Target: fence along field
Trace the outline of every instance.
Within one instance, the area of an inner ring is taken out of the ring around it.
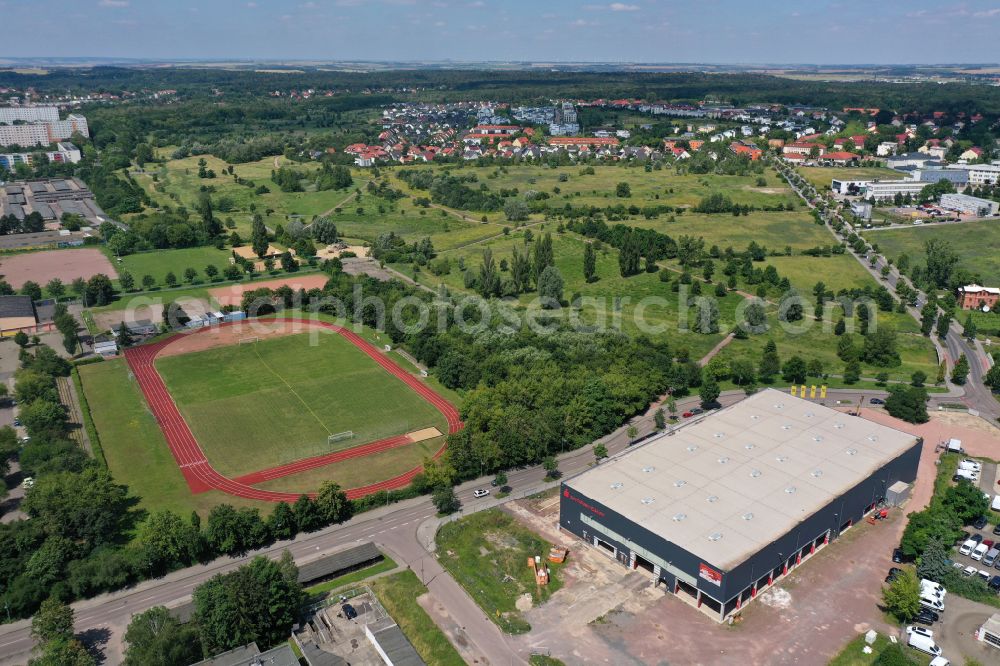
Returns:
[[[320,335],[312,346],[309,335],[303,334],[267,339],[242,338],[238,344],[158,359],[155,365],[210,462],[224,475],[237,476],[431,427],[446,433],[444,418],[434,408],[339,335]]]

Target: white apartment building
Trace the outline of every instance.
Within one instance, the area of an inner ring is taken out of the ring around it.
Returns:
[[[74,133],[78,132],[83,136],[89,136],[89,127],[85,117],[77,114],[70,114],[66,120],[47,121],[16,125],[0,125],[0,146],[15,144],[26,147],[30,146],[51,144],[71,138]]]
[[[21,121],[30,123],[39,122],[55,122],[59,120],[59,115],[57,107],[47,106],[33,106],[31,107],[0,107],[0,123],[11,124],[16,121]]]

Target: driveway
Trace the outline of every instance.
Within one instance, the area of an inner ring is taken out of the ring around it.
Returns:
[[[967,663],[974,658],[983,664],[1000,664],[1000,650],[976,639],[975,634],[989,616],[999,609],[949,594],[947,600],[947,611],[940,622],[932,627],[935,642],[941,647],[944,655],[954,664]]]

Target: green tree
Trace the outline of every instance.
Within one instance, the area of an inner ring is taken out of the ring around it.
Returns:
[[[546,472],[546,479],[553,479],[558,478],[559,473],[558,466],[558,462],[554,456],[549,455],[544,458],[542,464],[543,468]]]
[[[134,290],[135,286],[135,282],[134,278],[130,272],[123,270],[119,272],[119,283],[123,292],[130,292]]]
[[[923,387],[927,379],[927,376],[925,372],[919,370],[914,372],[911,376],[911,385],[915,387]]]
[[[164,606],[157,606],[133,616],[124,635],[126,646],[124,652],[123,666],[187,666],[201,659],[201,648],[196,629],[191,625],[183,625]]]
[[[845,369],[843,375],[843,381],[847,384],[852,384],[856,383],[860,380],[861,370],[860,361],[854,359],[845,363]]]
[[[607,447],[602,443],[598,443],[593,446],[593,451],[596,461],[599,462],[603,459],[607,458],[609,454]]]
[[[134,543],[143,551],[144,559],[152,573],[160,573],[179,565],[189,564],[198,556],[200,549],[200,534],[190,523],[169,510],[161,510],[152,513],[139,525]]]
[[[943,289],[950,289],[953,272],[959,261],[959,257],[949,242],[938,239],[932,239],[925,242],[926,267],[925,274],[937,287]]]
[[[948,561],[948,553],[942,541],[936,538],[932,538],[927,543],[917,562],[916,571],[919,577],[937,582],[941,582],[951,570],[951,566]]]
[[[920,583],[912,569],[904,568],[890,584],[883,588],[882,598],[886,609],[901,621],[908,621],[917,615],[920,609]]]
[[[946,543],[953,543],[961,532],[961,523],[954,514],[940,507],[933,506],[925,510],[909,514],[909,518],[900,543],[900,547],[906,557],[916,557],[923,553],[929,542],[936,539]]]
[[[530,210],[526,202],[521,199],[515,198],[510,198],[504,205],[503,209],[505,217],[507,221],[518,222],[527,220],[529,217]]]
[[[1000,364],[996,364],[988,370],[984,378],[984,384],[994,392],[1000,392]]]
[[[792,355],[782,366],[782,374],[784,381],[797,384],[806,382],[807,372],[807,366],[805,360],[796,355]]]
[[[17,331],[13,337],[14,341],[17,345],[19,347],[23,349],[29,344],[29,338],[27,334],[23,331]]]
[[[483,251],[483,261],[480,267],[479,275],[477,285],[477,290],[484,298],[488,298],[500,295],[501,285],[501,281],[499,273],[498,273],[491,249],[488,248]]]
[[[626,429],[626,436],[630,442],[636,438],[638,434],[638,428],[634,425],[630,424]]]
[[[889,395],[886,399],[885,408],[890,415],[911,423],[926,423],[929,419],[926,408],[926,391],[922,388],[900,385],[893,385],[888,388]]]
[[[142,277],[142,282],[144,289],[148,291],[156,284],[156,279],[152,276],[147,274]]]
[[[432,493],[432,501],[439,514],[447,515],[460,510],[461,504],[452,486],[438,486]]]
[[[31,621],[31,635],[41,644],[59,640],[71,640],[74,635],[74,614],[73,609],[55,597],[49,597],[43,601]]]
[[[629,183],[625,182],[619,182],[616,186],[615,193],[617,197],[622,198],[626,198],[631,197],[631,189]]]
[[[259,213],[255,213],[252,218],[251,237],[250,245],[254,252],[259,258],[263,258],[268,251],[269,247],[269,240],[267,231],[262,217]]]
[[[46,290],[51,297],[57,300],[61,299],[65,294],[65,286],[60,278],[52,278],[46,285]]]
[[[21,294],[28,296],[34,301],[42,300],[42,289],[36,282],[29,280],[22,285],[20,290]]]
[[[26,495],[22,508],[41,528],[46,534],[57,535],[92,546],[117,541],[121,533],[121,527],[130,503],[126,487],[116,484],[108,471],[95,466],[86,468],[79,472],[61,472],[43,475],[37,479]]]
[[[966,383],[969,372],[969,364],[966,355],[962,353],[952,369],[951,380],[954,384],[963,385]]]
[[[327,481],[321,485],[315,501],[321,515],[326,523],[330,524],[343,522],[351,517],[353,511],[353,507],[345,492],[334,481]]]
[[[255,557],[251,562],[228,574],[215,576],[194,590],[195,619],[204,650],[208,654],[214,654],[253,642],[265,650],[286,640],[291,627],[298,619],[305,596],[298,580],[298,570],[290,554],[286,550],[277,562],[262,556]]]
[[[952,317],[951,312],[945,311],[940,314],[937,320],[936,329],[937,336],[942,339],[946,338],[948,334]]]
[[[665,429],[666,425],[666,421],[663,408],[661,407],[656,409],[654,413],[654,425],[657,430],[661,430]]]
[[[558,269],[553,264],[544,268],[538,278],[538,291],[544,308],[556,308],[562,302],[564,285],[563,279]]]
[[[710,374],[705,377],[699,390],[700,403],[703,408],[709,408],[715,405],[720,393],[719,385],[715,379]]]
[[[209,264],[203,269],[205,274],[207,278],[211,281],[215,279],[219,272],[218,268],[213,264]]]
[[[595,281],[596,275],[596,251],[594,250],[593,243],[585,243],[583,259],[583,274],[586,282],[591,283]]]
[[[773,340],[768,340],[763,350],[758,372],[759,379],[765,383],[770,383],[775,375],[779,373],[781,369],[780,358],[779,358],[776,345]]]
[[[942,506],[952,512],[962,524],[971,524],[975,519],[988,514],[990,503],[978,486],[967,482],[961,482],[947,488],[942,498]]]
[[[694,314],[695,318],[692,328],[694,332],[702,334],[714,334],[719,332],[719,311],[718,302],[713,298],[706,298],[696,310]]]
[[[902,364],[897,348],[897,338],[895,329],[889,326],[882,326],[870,331],[865,337],[861,357],[868,364],[880,367],[893,367]]]
[[[165,284],[169,287],[175,287],[177,283],[177,277],[172,271],[168,271],[164,279]]]
[[[272,536],[277,540],[287,540],[292,538],[298,533],[298,525],[294,510],[287,502],[280,502],[276,504],[274,509],[267,520],[268,528]]]
[[[193,283],[197,276],[197,270],[190,267],[185,269],[183,275],[185,282],[189,283]]]

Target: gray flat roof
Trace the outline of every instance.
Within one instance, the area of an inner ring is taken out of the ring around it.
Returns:
[[[427,666],[402,631],[391,618],[385,618],[369,626],[369,628],[379,646],[389,659],[393,666]]]
[[[380,559],[384,556],[379,549],[371,542],[366,542],[316,559],[299,566],[298,582],[305,584],[324,578],[329,577],[368,562]]]
[[[635,447],[566,482],[568,486],[708,562],[729,571],[913,446],[917,440],[915,436],[768,388],[694,422]]]

